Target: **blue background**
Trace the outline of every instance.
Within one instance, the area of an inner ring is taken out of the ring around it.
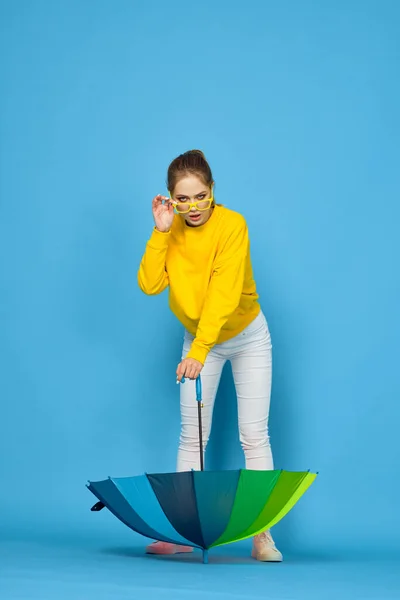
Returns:
[[[94,499],[85,488],[86,480],[174,469],[179,431],[178,391],[174,376],[184,332],[168,310],[166,294],[150,299],[139,291],[135,274],[152,227],[151,198],[164,191],[167,165],[177,154],[191,148],[203,148],[214,170],[217,200],[245,215],[250,229],[255,275],[274,343],[274,374],[270,429],[277,468],[319,470],[319,479],[291,514],[274,529],[282,550],[335,548],[358,551],[378,545],[387,551],[399,546],[400,522],[398,517],[400,385],[398,372],[400,324],[399,237],[399,65],[400,5],[394,1],[181,2],[85,1],[54,2],[0,1],[0,253],[1,317],[0,522],[3,535],[116,536],[132,536],[111,517],[93,516],[88,510]],[[233,469],[244,464],[238,441],[234,388],[227,368],[218,397],[207,466]]]

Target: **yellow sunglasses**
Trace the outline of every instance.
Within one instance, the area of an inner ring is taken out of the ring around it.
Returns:
[[[190,212],[192,208],[194,208],[199,211],[206,211],[211,207],[214,202],[213,192],[210,198],[206,200],[200,200],[193,202],[179,202],[171,198],[170,201],[173,206],[175,210],[178,214],[186,214]]]

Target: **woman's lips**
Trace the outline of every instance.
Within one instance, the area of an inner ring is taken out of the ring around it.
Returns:
[[[198,219],[202,216],[199,214],[197,215],[189,215],[189,218],[192,220],[200,220]]]

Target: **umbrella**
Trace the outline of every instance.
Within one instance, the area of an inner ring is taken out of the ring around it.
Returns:
[[[111,478],[98,482],[89,481],[87,487],[99,501],[90,509],[97,512],[105,507],[121,521],[133,530],[148,538],[183,545],[189,545],[203,550],[203,562],[208,563],[208,549],[249,538],[273,526],[289,512],[313,482],[318,474],[307,471],[290,471],[280,470],[258,471],[248,470],[204,471],[201,414],[201,381],[199,377],[196,381],[196,396],[198,405],[201,471],[149,474],[131,477]]]

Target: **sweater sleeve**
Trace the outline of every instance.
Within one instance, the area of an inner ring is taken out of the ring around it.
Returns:
[[[243,218],[228,235],[216,257],[213,270],[197,330],[196,335],[187,357],[196,359],[204,364],[207,356],[212,347],[216,344],[221,329],[231,315],[239,305],[243,288],[246,258],[248,253],[249,240],[246,222]]]
[[[159,294],[167,288],[169,284],[168,274],[166,268],[166,257],[170,236],[170,232],[166,233],[161,232],[154,228],[151,236],[146,246],[145,252],[141,261],[138,273],[138,283],[141,290],[148,295],[154,295]]]

